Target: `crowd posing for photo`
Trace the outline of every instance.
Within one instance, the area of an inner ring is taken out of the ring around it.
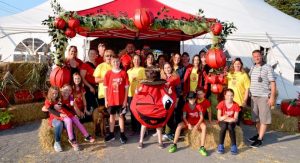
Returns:
[[[115,123],[118,119],[120,131],[119,142],[125,145],[129,136],[140,134],[140,138],[136,145],[140,149],[144,148],[144,137],[148,130],[146,126],[140,123],[131,111],[132,98],[143,88],[141,82],[147,78],[146,69],[160,69],[160,79],[165,81],[164,88],[168,95],[174,99],[175,108],[170,118],[165,126],[156,128],[156,133],[152,135],[158,137],[158,147],[162,149],[166,146],[162,142],[166,139],[173,141],[168,150],[171,154],[176,152],[179,138],[181,133],[184,129],[191,130],[199,130],[201,134],[199,153],[204,156],[208,155],[205,146],[206,131],[210,124],[218,124],[220,128],[219,137],[218,153],[224,153],[224,141],[227,130],[231,140],[231,151],[233,155],[238,154],[235,130],[236,125],[240,125],[243,111],[247,105],[248,98],[251,98],[252,121],[256,123],[257,133],[248,139],[251,143],[251,147],[256,148],[261,146],[267,127],[271,122],[271,113],[270,109],[275,103],[275,97],[276,87],[274,73],[272,67],[263,61],[263,55],[258,49],[251,52],[254,63],[248,74],[245,70],[241,58],[235,58],[229,67],[220,73],[226,78],[226,87],[222,94],[218,95],[218,104],[214,107],[210,99],[214,94],[210,91],[211,84],[206,81],[206,76],[211,72],[211,68],[206,64],[205,57],[206,51],[201,51],[192,57],[186,52],[167,55],[162,53],[158,54],[151,50],[149,45],[144,45],[141,50],[136,50],[133,43],[128,43],[125,48],[117,54],[112,50],[107,48],[106,44],[100,43],[97,49],[90,49],[88,53],[88,60],[84,62],[77,58],[77,46],[70,46],[66,58],[65,65],[70,69],[72,81],[61,88],[51,86],[49,90],[42,110],[49,113],[49,125],[54,128],[54,149],[58,152],[62,151],[61,142],[62,129],[66,129],[69,141],[76,152],[80,149],[75,137],[73,128],[77,127],[88,142],[92,143],[96,140],[92,135],[98,136],[99,133],[88,133],[83,124],[92,121],[92,115],[96,108],[103,106],[109,115],[109,131],[105,138],[106,143],[116,139]],[[126,128],[125,123],[126,119],[125,115],[130,111],[130,127]]]

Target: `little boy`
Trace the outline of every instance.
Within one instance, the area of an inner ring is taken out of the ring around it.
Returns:
[[[201,130],[201,146],[199,150],[199,153],[204,156],[206,156],[208,155],[206,150],[204,146],[206,133],[206,125],[204,122],[203,113],[204,115],[203,108],[198,104],[196,104],[196,93],[192,92],[189,92],[187,97],[188,101],[184,106],[183,111],[183,122],[179,123],[176,129],[175,136],[173,143],[169,149],[169,152],[172,153],[176,152],[177,148],[177,144],[176,144],[179,138],[181,130],[185,128],[187,128],[190,130],[194,129]]]
[[[105,76],[104,79],[104,89],[105,105],[108,109],[110,113],[110,132],[108,136],[106,136],[105,141],[111,141],[115,139],[114,132],[115,120],[118,113],[119,115],[120,137],[120,141],[123,145],[127,142],[127,138],[125,135],[124,130],[124,124],[125,122],[124,117],[126,112],[127,98],[129,83],[127,73],[123,70],[120,69],[120,60],[118,56],[117,55],[113,55],[111,60],[112,70],[108,71]]]
[[[208,115],[209,123],[212,123],[212,117],[211,102],[205,98],[206,94],[204,90],[202,89],[198,89],[197,92],[197,101],[196,103],[200,105],[203,109],[203,113],[204,115],[202,116],[207,116],[205,115],[207,111]]]

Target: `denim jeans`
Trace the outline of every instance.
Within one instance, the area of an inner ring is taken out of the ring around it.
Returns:
[[[52,120],[52,126],[54,127],[55,133],[54,131],[55,137],[55,142],[60,142],[61,140],[61,136],[63,128],[63,122],[59,120],[55,119]]]

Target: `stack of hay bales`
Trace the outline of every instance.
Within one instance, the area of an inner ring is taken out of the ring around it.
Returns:
[[[40,126],[39,131],[39,142],[41,146],[41,148],[45,151],[53,151],[54,137],[54,128],[50,127],[48,121],[48,119],[43,119]],[[68,138],[67,134],[65,130],[64,129],[61,138],[61,143],[62,147],[66,149],[71,148],[71,146],[69,142],[68,143]],[[78,127],[74,127],[75,129],[75,133],[77,142],[80,144],[84,142],[84,137],[81,132],[76,128]],[[92,134],[94,131],[93,123],[91,122],[87,123],[84,123],[85,128],[87,129],[88,133]]]
[[[205,147],[208,149],[216,149],[219,143],[219,138],[220,128],[218,124],[212,124],[214,125],[209,125],[207,126],[207,130],[205,142]],[[201,135],[200,131],[196,130],[191,130],[193,131],[189,131],[185,137],[185,143],[194,149],[199,149],[200,145],[200,141]],[[245,147],[243,133],[242,129],[238,126],[237,125],[235,129],[236,135],[236,142],[238,147],[240,148]],[[225,147],[229,147],[231,146],[231,142],[229,134],[229,132],[227,131],[225,139],[224,144]]]
[[[272,123],[269,127],[270,130],[280,131],[287,132],[296,133],[294,132],[299,132],[298,127],[298,118],[296,117],[288,116],[282,113],[283,112],[279,109],[281,108],[276,108],[271,110],[272,116]]]
[[[14,105],[8,108],[8,110],[11,114],[12,112],[13,117],[11,121],[14,125],[20,125],[31,121],[43,119],[48,117],[47,113],[42,112],[41,109],[44,104],[43,102],[38,102],[36,103],[22,104],[18,105]]]

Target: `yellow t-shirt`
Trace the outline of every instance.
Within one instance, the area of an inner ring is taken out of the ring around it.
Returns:
[[[197,69],[193,68],[191,73],[190,76],[190,91],[196,91],[198,83],[198,76]]]
[[[248,73],[240,72],[236,72],[232,73],[229,73],[227,74],[228,88],[232,89],[234,92],[234,100],[240,107],[242,104],[244,99],[245,91],[250,88],[250,80],[247,74]]]
[[[140,67],[136,68],[132,68],[127,71],[128,76],[130,84],[128,93],[128,97],[132,97],[135,93],[135,90],[138,86],[141,80],[146,79],[145,72],[145,71],[144,67]],[[136,77],[135,78],[135,79],[132,78]]]
[[[104,62],[100,64],[96,67],[96,68],[93,75],[96,79],[96,77],[99,78],[104,79],[104,77],[107,71],[111,70],[112,68],[113,67],[109,64],[105,62]],[[101,82],[100,84],[99,82],[98,91],[98,98],[104,98],[104,91],[103,82]]]

